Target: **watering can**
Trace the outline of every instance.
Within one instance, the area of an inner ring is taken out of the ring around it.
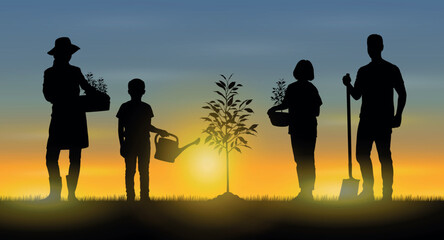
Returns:
[[[156,159],[168,162],[173,163],[179,154],[192,145],[196,144],[196,145],[200,143],[200,138],[197,139],[193,142],[181,148],[179,148],[179,142],[178,137],[172,134],[169,135],[174,138],[175,138],[175,140],[163,137],[162,136],[161,138],[159,134],[156,134],[155,139],[155,143],[156,151],[154,157]]]

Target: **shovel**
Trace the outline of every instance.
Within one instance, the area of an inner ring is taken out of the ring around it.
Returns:
[[[348,144],[348,170],[349,178],[347,179],[343,179],[342,185],[339,197],[339,200],[350,200],[354,198],[356,198],[358,192],[359,184],[359,180],[352,177],[352,158],[351,135],[351,117],[350,108],[351,110],[350,103],[350,93],[348,88],[347,86],[346,96],[347,94],[346,100],[347,98],[347,122]]]

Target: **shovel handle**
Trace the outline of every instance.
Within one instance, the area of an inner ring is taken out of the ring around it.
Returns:
[[[349,87],[346,87],[346,91],[347,111],[347,129],[348,147],[348,168],[349,178],[353,179],[352,174],[352,148],[351,144],[352,140],[351,135],[351,114],[350,95],[350,91]]]

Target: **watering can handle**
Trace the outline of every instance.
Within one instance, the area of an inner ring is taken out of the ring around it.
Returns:
[[[160,135],[158,132],[155,137],[155,143],[158,143],[158,140]],[[173,134],[171,134],[169,135],[175,138],[178,143],[179,141],[179,140],[177,136]]]

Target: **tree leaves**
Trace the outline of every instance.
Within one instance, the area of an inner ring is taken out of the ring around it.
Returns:
[[[234,150],[241,153],[240,147],[251,148],[247,145],[248,141],[245,139],[245,135],[254,135],[258,132],[256,129],[258,125],[254,124],[249,127],[245,124],[252,113],[254,113],[253,109],[249,106],[253,100],[249,99],[243,100],[237,99],[238,91],[243,85],[231,80],[233,73],[228,77],[222,74],[221,73],[222,80],[216,81],[215,83],[219,90],[213,91],[220,97],[221,97],[206,103],[206,105],[201,108],[209,111],[208,116],[200,118],[204,121],[208,123],[208,127],[202,132],[209,135],[205,138],[205,143],[212,147],[220,153],[225,149],[228,153]]]

